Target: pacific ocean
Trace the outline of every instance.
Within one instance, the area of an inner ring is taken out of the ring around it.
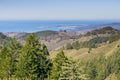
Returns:
[[[12,21],[8,20],[10,21],[0,21],[0,32],[33,32],[47,30],[53,30],[57,31],[62,30],[67,30],[78,29],[78,28],[83,30],[89,27],[89,28],[93,25],[107,24],[117,22],[113,20],[20,20]]]

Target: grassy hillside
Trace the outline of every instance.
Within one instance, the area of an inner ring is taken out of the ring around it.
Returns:
[[[118,51],[120,44],[120,40],[116,41],[112,43],[109,43],[105,45],[103,45],[97,48],[92,48],[90,52],[91,53],[88,53],[89,49],[90,48],[81,48],[78,50],[74,49],[70,50],[64,50],[66,56],[68,56],[70,58],[82,60],[86,60],[89,59],[94,58],[101,55],[101,54],[107,57],[108,56],[112,55],[115,51]],[[55,50],[57,51],[52,51],[50,55],[52,59],[53,58],[54,58],[57,52],[59,52],[59,50]]]
[[[65,56],[66,56],[70,59],[72,59],[76,61],[80,61],[85,67],[86,68],[85,71],[91,78],[88,80],[119,80],[119,75],[120,71],[118,70],[120,65],[119,64],[120,48],[120,37],[119,30],[114,29],[110,27],[106,27],[102,29],[100,29],[100,32],[103,32],[99,34],[99,30],[95,32],[97,32],[97,34],[92,34],[85,36],[87,38],[88,36],[88,40],[80,42],[81,41],[79,38],[79,40],[72,43],[70,43],[69,48],[72,48],[70,49],[64,50],[65,54]],[[53,59],[57,56],[56,55],[59,51],[59,50],[57,51],[52,51],[50,55],[51,59],[55,60]],[[109,32],[110,30],[111,32],[111,33]],[[89,37],[92,36],[92,38]],[[91,32],[93,32],[92,30]],[[102,30],[104,31],[101,31]]]
[[[116,64],[118,67],[119,63],[118,65],[116,61],[119,61],[116,59],[120,59],[118,58],[120,57],[115,55],[119,55],[120,47],[120,39],[111,43],[109,43],[105,45],[103,45],[97,48],[92,48],[89,53],[89,48],[81,48],[78,50],[74,49],[70,50],[64,50],[65,56],[69,57],[68,58],[79,62],[79,60],[81,64],[85,66],[86,64],[87,68],[86,70],[90,76],[93,75],[98,74],[100,75],[96,75],[96,79],[87,79],[90,80],[119,80],[119,70],[116,71],[118,72],[114,71],[117,69]],[[50,58],[54,60],[54,58],[55,58],[57,54],[60,50],[56,50],[58,51],[52,51],[50,54]],[[95,73],[96,69],[99,69],[97,73]],[[93,73],[91,73],[92,71],[93,69]],[[102,58],[99,57],[103,56],[102,57]],[[90,74],[89,72],[90,69]],[[105,57],[105,61],[104,59]],[[90,68],[89,66],[90,64]],[[110,72],[109,70],[110,68]]]

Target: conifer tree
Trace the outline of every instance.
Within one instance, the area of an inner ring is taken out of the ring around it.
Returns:
[[[62,67],[62,71],[60,72],[62,72],[60,77],[61,79],[70,80],[84,80],[88,79],[88,75],[86,74],[84,74],[82,67],[80,64],[80,63],[77,62],[72,60],[67,59],[63,64]]]
[[[79,41],[75,41],[77,42],[72,43],[73,48],[77,50],[81,49],[80,48],[80,44]]]
[[[0,65],[1,69],[0,67],[1,71],[0,69],[1,74],[5,74],[4,78],[5,77],[13,77],[15,74],[16,69],[16,65],[18,61],[19,56],[21,49],[21,45],[14,39],[12,40],[11,40],[9,44],[1,50],[0,55]],[[4,72],[1,72],[2,71]]]
[[[14,39],[12,40],[11,41],[9,45],[8,44],[8,48],[9,54],[8,55],[10,58],[10,76],[15,75],[16,67],[17,61],[18,63],[19,56],[21,52],[21,47],[23,47],[19,44],[21,43],[19,43]]]
[[[65,56],[63,51],[62,51],[58,53],[53,61],[53,66],[51,72],[51,80],[86,80],[87,79],[87,75],[83,73],[82,69],[79,63],[78,63],[74,61],[69,59]]]
[[[59,80],[60,78],[60,76],[62,72],[62,67],[61,67],[65,61],[66,60],[68,59],[66,58],[63,51],[60,51],[56,56],[54,60],[53,61],[53,66],[51,72],[51,80]]]
[[[51,65],[50,61],[48,57],[49,53],[46,46],[45,45],[41,45],[41,44],[37,38],[36,38],[35,34],[30,34],[27,39],[25,45],[22,50],[22,54],[20,58],[20,60],[18,64],[18,70],[16,75],[23,78],[29,78],[34,80],[37,79],[44,80],[47,75],[49,70],[50,70],[50,65]]]
[[[10,61],[9,63],[10,59],[8,55],[8,49],[5,47],[1,50],[0,55],[0,79],[3,79],[5,77],[9,77],[9,71]]]

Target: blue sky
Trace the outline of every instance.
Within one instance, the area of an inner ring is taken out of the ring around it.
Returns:
[[[120,20],[120,0],[0,0],[0,20]]]

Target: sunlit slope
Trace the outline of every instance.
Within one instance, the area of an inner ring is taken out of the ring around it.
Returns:
[[[120,40],[117,41],[103,45],[100,47],[96,48],[92,48],[92,51],[91,49],[89,53],[89,48],[82,48],[78,50],[73,49],[71,50],[64,50],[66,56],[70,58],[82,60],[89,60],[90,59],[99,57],[101,55],[107,56],[106,57],[111,55],[115,53],[117,50],[118,52],[118,50],[120,46]],[[50,57],[53,58],[54,58],[59,51],[59,50],[55,51],[50,52]]]

